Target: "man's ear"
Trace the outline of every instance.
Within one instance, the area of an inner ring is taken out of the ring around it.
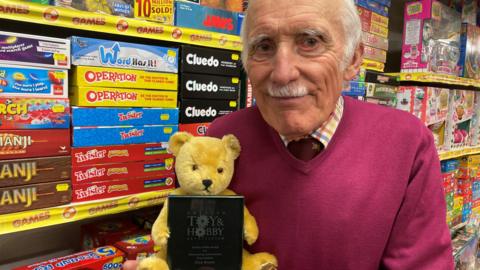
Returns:
[[[194,136],[187,132],[178,132],[171,136],[169,140],[168,151],[171,153],[176,157],[181,147],[193,137]]]
[[[227,150],[232,156],[233,160],[234,159],[238,158],[239,154],[240,154],[241,148],[239,141],[234,135],[229,134],[222,137],[222,141],[224,145]]]
[[[345,69],[344,74],[344,78],[343,76],[344,81],[349,81],[353,79],[358,73],[360,69],[363,59],[364,49],[364,45],[361,41],[360,43],[355,50],[352,58],[349,64]]]

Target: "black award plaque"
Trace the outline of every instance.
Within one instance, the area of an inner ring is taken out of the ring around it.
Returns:
[[[243,212],[244,200],[242,196],[168,196],[168,225],[170,232],[170,236],[168,240],[167,261],[171,270],[240,270],[242,262],[243,236]]]

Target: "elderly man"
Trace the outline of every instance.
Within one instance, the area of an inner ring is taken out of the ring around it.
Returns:
[[[406,113],[341,97],[340,93],[344,82],[351,80],[358,71],[362,56],[360,21],[352,0],[250,0],[242,34],[244,43],[243,58],[245,68],[251,81],[257,106],[228,115],[215,121],[209,129],[209,136],[220,136],[231,133],[238,137],[242,146],[242,152],[238,161],[232,189],[245,196],[247,205],[257,220],[261,235],[251,251],[269,251],[277,256],[280,270],[349,269],[356,270],[387,269],[410,270],[433,270],[454,269],[449,231],[445,219],[445,202],[441,185],[440,166],[431,133],[419,120]]]

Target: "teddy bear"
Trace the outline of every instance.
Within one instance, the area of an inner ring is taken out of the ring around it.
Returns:
[[[225,135],[222,139],[211,137],[196,137],[186,132],[178,132],[170,137],[168,149],[175,157],[175,169],[179,186],[170,194],[175,195],[200,195],[204,196],[221,195],[236,195],[234,191],[227,189],[233,177],[235,159],[239,156],[241,149],[238,139],[233,135]],[[166,252],[169,235],[169,229],[167,225],[168,215],[168,197],[161,211],[153,225],[151,234],[155,244],[159,247],[159,251],[153,256],[141,260],[137,269],[142,270],[169,270],[166,260],[167,256]],[[277,269],[277,261],[274,255],[264,252],[252,254],[244,249],[242,256],[242,270],[272,270]],[[244,239],[250,246],[257,240],[259,233],[256,220],[244,205]]]

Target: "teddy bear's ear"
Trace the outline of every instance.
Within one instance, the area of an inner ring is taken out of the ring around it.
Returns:
[[[241,149],[241,147],[239,141],[234,135],[229,134],[222,137],[222,141],[225,146],[229,152],[232,156],[233,159],[235,159],[239,156]]]
[[[169,140],[168,151],[174,155],[176,157],[181,147],[193,137],[194,136],[187,132],[176,132],[175,134],[171,136]]]

